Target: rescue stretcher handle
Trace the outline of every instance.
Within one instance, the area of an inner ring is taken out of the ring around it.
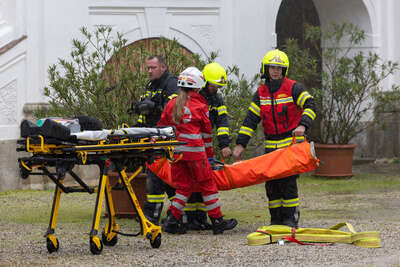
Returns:
[[[217,164],[224,165],[226,164],[222,161],[216,159],[215,162]]]
[[[126,149],[145,148],[171,146],[173,146],[184,145],[188,143],[185,141],[176,141],[172,142],[154,143],[132,144],[126,144],[104,145],[99,145],[79,146],[75,146],[63,148],[60,149],[64,152],[68,152],[87,151],[93,151],[91,150],[97,151],[101,150]]]

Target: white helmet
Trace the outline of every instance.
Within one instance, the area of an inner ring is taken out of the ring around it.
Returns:
[[[192,88],[197,89],[201,89],[205,84],[205,80],[203,75],[201,71],[195,67],[189,67],[179,74],[178,81],[177,85],[180,87]]]

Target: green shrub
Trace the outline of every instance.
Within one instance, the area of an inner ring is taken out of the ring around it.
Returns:
[[[156,54],[164,57],[170,73],[176,76],[184,69],[189,66],[195,66],[202,70],[205,64],[215,60],[217,53],[213,52],[203,61],[198,54],[192,54],[175,40],[171,40],[164,38],[150,39],[146,46],[143,42],[129,45],[121,33],[114,33],[111,27],[101,26],[90,32],[85,28],[81,28],[82,40],[73,39],[72,43],[71,60],[59,59],[57,64],[50,66],[48,70],[49,84],[44,90],[44,95],[49,98],[50,110],[37,110],[34,115],[38,118],[50,116],[69,117],[80,115],[87,115],[97,118],[103,122],[104,128],[116,128],[123,123],[132,126],[137,122],[137,115],[129,115],[127,111],[133,101],[138,101],[144,90],[149,78],[144,64],[148,56]],[[229,114],[232,137],[234,141],[245,116],[252,97],[253,92],[259,80],[257,75],[248,81],[237,66],[227,67],[228,79],[228,86],[220,91],[224,97]],[[253,137],[249,147],[258,147],[262,141],[262,137]]]

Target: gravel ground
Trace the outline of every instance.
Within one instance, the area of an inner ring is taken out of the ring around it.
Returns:
[[[302,246],[294,244],[288,244],[281,246],[275,244],[260,246],[248,246],[246,235],[257,228],[257,226],[243,228],[239,226],[230,233],[219,236],[214,236],[209,232],[193,232],[183,235],[172,235],[164,234],[162,244],[159,249],[152,249],[148,241],[141,238],[120,237],[118,244],[114,247],[105,247],[101,255],[93,256],[89,251],[87,232],[71,234],[70,229],[62,228],[58,230],[57,236],[61,243],[60,251],[49,255],[45,247],[44,237],[36,235],[43,232],[43,227],[12,224],[1,226],[0,266],[20,266],[45,265],[58,266],[62,265],[79,266],[108,266],[112,265],[129,266],[200,266],[295,266],[400,266],[400,251],[398,247],[400,223],[392,223],[382,224],[371,221],[355,222],[356,230],[380,230],[382,240],[382,248],[363,248],[345,244],[337,244],[330,246]],[[325,221],[318,224],[322,227],[329,227],[337,222],[329,224]]]

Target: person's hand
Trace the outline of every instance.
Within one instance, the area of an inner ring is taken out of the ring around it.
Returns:
[[[153,101],[149,99],[146,99],[137,104],[137,108],[139,113],[142,114],[147,114],[154,109],[156,105]]]
[[[225,159],[228,159],[232,154],[232,152],[230,148],[228,147],[225,147],[222,149],[221,150],[222,157]]]
[[[305,130],[306,130],[305,126],[301,125],[297,126],[293,131],[292,134],[295,136],[304,136]]]
[[[212,158],[208,158],[208,160],[211,166],[214,166],[215,165],[215,161],[216,161],[215,157],[210,157]]]
[[[233,152],[233,156],[235,159],[239,159],[241,155],[244,151],[245,149],[242,145],[238,144],[239,145],[236,145]]]

